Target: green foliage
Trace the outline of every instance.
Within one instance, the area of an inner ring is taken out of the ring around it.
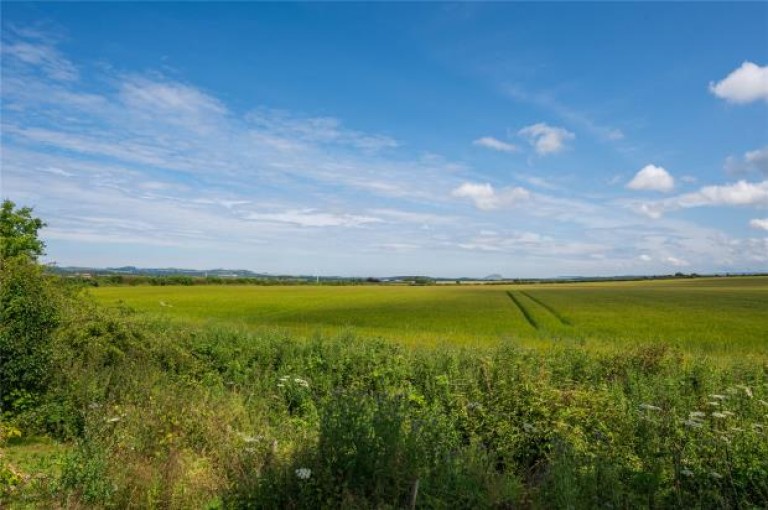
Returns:
[[[23,257],[15,257],[5,261],[0,273],[0,405],[3,411],[19,412],[37,405],[36,397],[45,390],[50,379],[53,334],[59,320],[58,311],[60,296],[52,283],[43,273],[42,269]]]
[[[51,345],[52,335],[58,320],[58,294],[35,261],[43,252],[44,244],[37,236],[38,230],[45,225],[40,219],[32,217],[32,210],[27,207],[16,209],[12,201],[4,200],[0,209],[0,412],[17,412],[34,407],[38,396],[46,389],[50,374]]]
[[[34,260],[43,253],[45,245],[38,237],[38,231],[45,226],[41,219],[32,217],[32,209],[28,207],[16,208],[14,202],[5,199],[0,208],[0,257],[1,265],[5,260],[15,257],[24,256]]]

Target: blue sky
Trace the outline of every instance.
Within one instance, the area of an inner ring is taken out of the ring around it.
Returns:
[[[61,265],[223,267],[282,273],[357,275],[428,274],[438,276],[482,276],[492,273],[520,277],[768,270],[768,3],[508,3],[504,4],[70,3],[4,3],[2,12],[2,196],[32,207],[46,220],[47,261]]]

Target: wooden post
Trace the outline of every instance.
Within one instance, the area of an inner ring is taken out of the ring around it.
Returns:
[[[410,507],[411,510],[415,510],[416,506],[416,502],[418,494],[419,483],[419,479],[416,479],[413,485],[411,494]]]

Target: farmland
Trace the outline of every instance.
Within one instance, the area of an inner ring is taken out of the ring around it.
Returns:
[[[0,293],[7,319],[0,332],[6,340],[29,334],[40,350],[3,358],[7,375],[18,390],[3,394],[4,413],[0,422],[0,506],[12,508],[520,508],[763,508],[768,506],[768,369],[765,351],[768,322],[768,279],[757,277],[573,284],[402,286],[254,286],[102,287],[81,289],[24,261],[3,267],[8,283]],[[19,345],[3,340],[7,351]]]
[[[267,287],[239,286],[160,287],[102,287],[92,291],[97,300],[106,305],[122,303],[139,311],[200,323],[224,323],[255,329],[283,328],[299,334],[336,333],[341,329],[351,329],[364,336],[381,337],[410,344],[431,345],[447,342],[465,345],[493,345],[506,342],[539,347],[556,343],[601,348],[608,348],[652,342],[672,345],[690,352],[724,355],[760,354],[768,345],[768,277],[738,277],[648,281],[520,285],[431,286]]]

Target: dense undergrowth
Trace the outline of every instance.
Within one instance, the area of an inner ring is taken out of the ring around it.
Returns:
[[[0,336],[3,360],[0,478],[0,506],[14,508],[403,508],[601,508],[751,508],[768,507],[768,367],[753,362],[714,363],[656,344],[613,353],[584,351],[571,347],[524,351],[512,342],[492,348],[408,348],[373,338],[359,338],[352,330],[333,337],[300,338],[281,330],[257,333],[214,326],[191,327],[138,315],[125,308],[105,309],[27,265],[24,270],[4,268]],[[62,446],[37,463],[12,460],[42,436]]]

